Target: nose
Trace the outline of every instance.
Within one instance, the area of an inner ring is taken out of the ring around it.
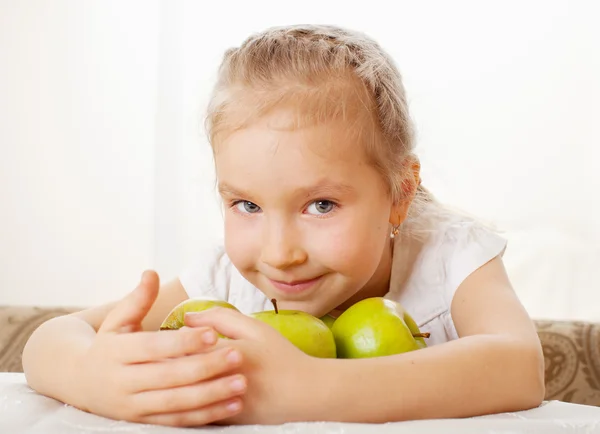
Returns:
[[[264,229],[263,236],[263,245],[261,251],[261,261],[271,267],[282,270],[304,263],[307,259],[306,251],[302,248],[299,234],[292,224],[282,222],[268,221]]]

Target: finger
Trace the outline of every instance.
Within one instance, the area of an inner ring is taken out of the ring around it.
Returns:
[[[239,397],[207,406],[200,409],[174,413],[148,415],[142,418],[140,422],[149,424],[184,427],[185,426],[189,427],[207,425],[227,418],[239,413],[242,409],[242,401]]]
[[[120,362],[127,364],[153,362],[209,351],[213,348],[217,340],[217,335],[213,329],[206,327],[199,328],[183,328],[178,330],[158,331],[151,331],[118,335],[114,341],[117,356]]]
[[[198,409],[229,399],[242,395],[246,390],[247,386],[245,376],[237,374],[191,385],[175,388],[160,390],[145,391],[132,396],[133,401],[132,403],[133,407],[138,409],[142,415],[177,413]]]
[[[233,339],[247,339],[258,340],[266,333],[271,333],[274,329],[262,322],[233,309],[221,308],[213,308],[200,312],[188,312],[185,316],[185,323],[189,328],[204,326],[211,327],[224,336]]]
[[[155,271],[148,270],[143,273],[140,283],[134,290],[121,300],[107,316],[99,329],[99,333],[104,332],[130,332],[140,330],[142,321],[149,311],[156,299],[159,289],[159,278]]]
[[[197,383],[219,377],[230,372],[242,364],[242,356],[240,352],[231,348],[222,348],[217,350],[201,354],[197,354],[158,362],[126,366],[123,372],[124,376],[123,380],[125,388],[132,392],[138,392],[174,388]]]

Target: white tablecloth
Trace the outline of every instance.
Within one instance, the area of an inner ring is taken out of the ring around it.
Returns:
[[[546,402],[537,409],[522,412],[498,414],[466,419],[433,420],[383,424],[377,425],[315,422],[311,423],[293,423],[277,426],[256,426],[210,427],[190,429],[174,428],[119,422],[86,413],[36,393],[28,387],[22,374],[0,373],[0,434],[7,434],[154,434],[177,434],[205,432],[234,434],[259,433],[276,434],[320,434],[370,434],[374,433],[417,434],[431,433],[458,434],[478,433],[483,434],[514,434],[518,433],[537,434],[557,434],[570,433],[585,434],[600,433],[600,408],[553,401]]]

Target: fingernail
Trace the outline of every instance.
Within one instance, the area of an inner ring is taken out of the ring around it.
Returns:
[[[242,391],[246,388],[246,384],[244,379],[240,377],[238,377],[230,383],[230,389],[237,392]]]
[[[236,412],[240,410],[241,408],[241,403],[238,401],[234,401],[228,404],[227,404],[226,408],[231,412]]]
[[[241,358],[239,353],[235,350],[231,350],[226,356],[227,361],[234,364],[240,362]]]
[[[208,344],[212,344],[216,342],[216,334],[212,331],[208,331],[204,333],[203,332],[202,338],[204,342]]]

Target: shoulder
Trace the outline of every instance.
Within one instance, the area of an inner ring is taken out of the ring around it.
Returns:
[[[263,309],[266,302],[266,297],[240,274],[231,261],[226,252],[223,242],[219,240],[204,246],[195,256],[179,275],[179,279],[189,298],[200,297],[211,297],[231,303],[244,313],[249,313]]]
[[[222,242],[217,241],[204,246],[197,252],[194,258],[184,269],[180,274],[179,279],[189,297],[208,296],[220,299],[227,300],[228,296],[228,285],[226,285],[231,272],[231,264],[226,254]]]
[[[465,279],[475,271],[496,257],[504,254],[508,241],[496,230],[475,219],[457,214],[453,219],[442,225],[438,233],[433,238],[431,243],[428,247],[432,249],[430,255],[444,273],[444,298],[449,307],[457,289]],[[433,252],[439,252],[435,256]]]

